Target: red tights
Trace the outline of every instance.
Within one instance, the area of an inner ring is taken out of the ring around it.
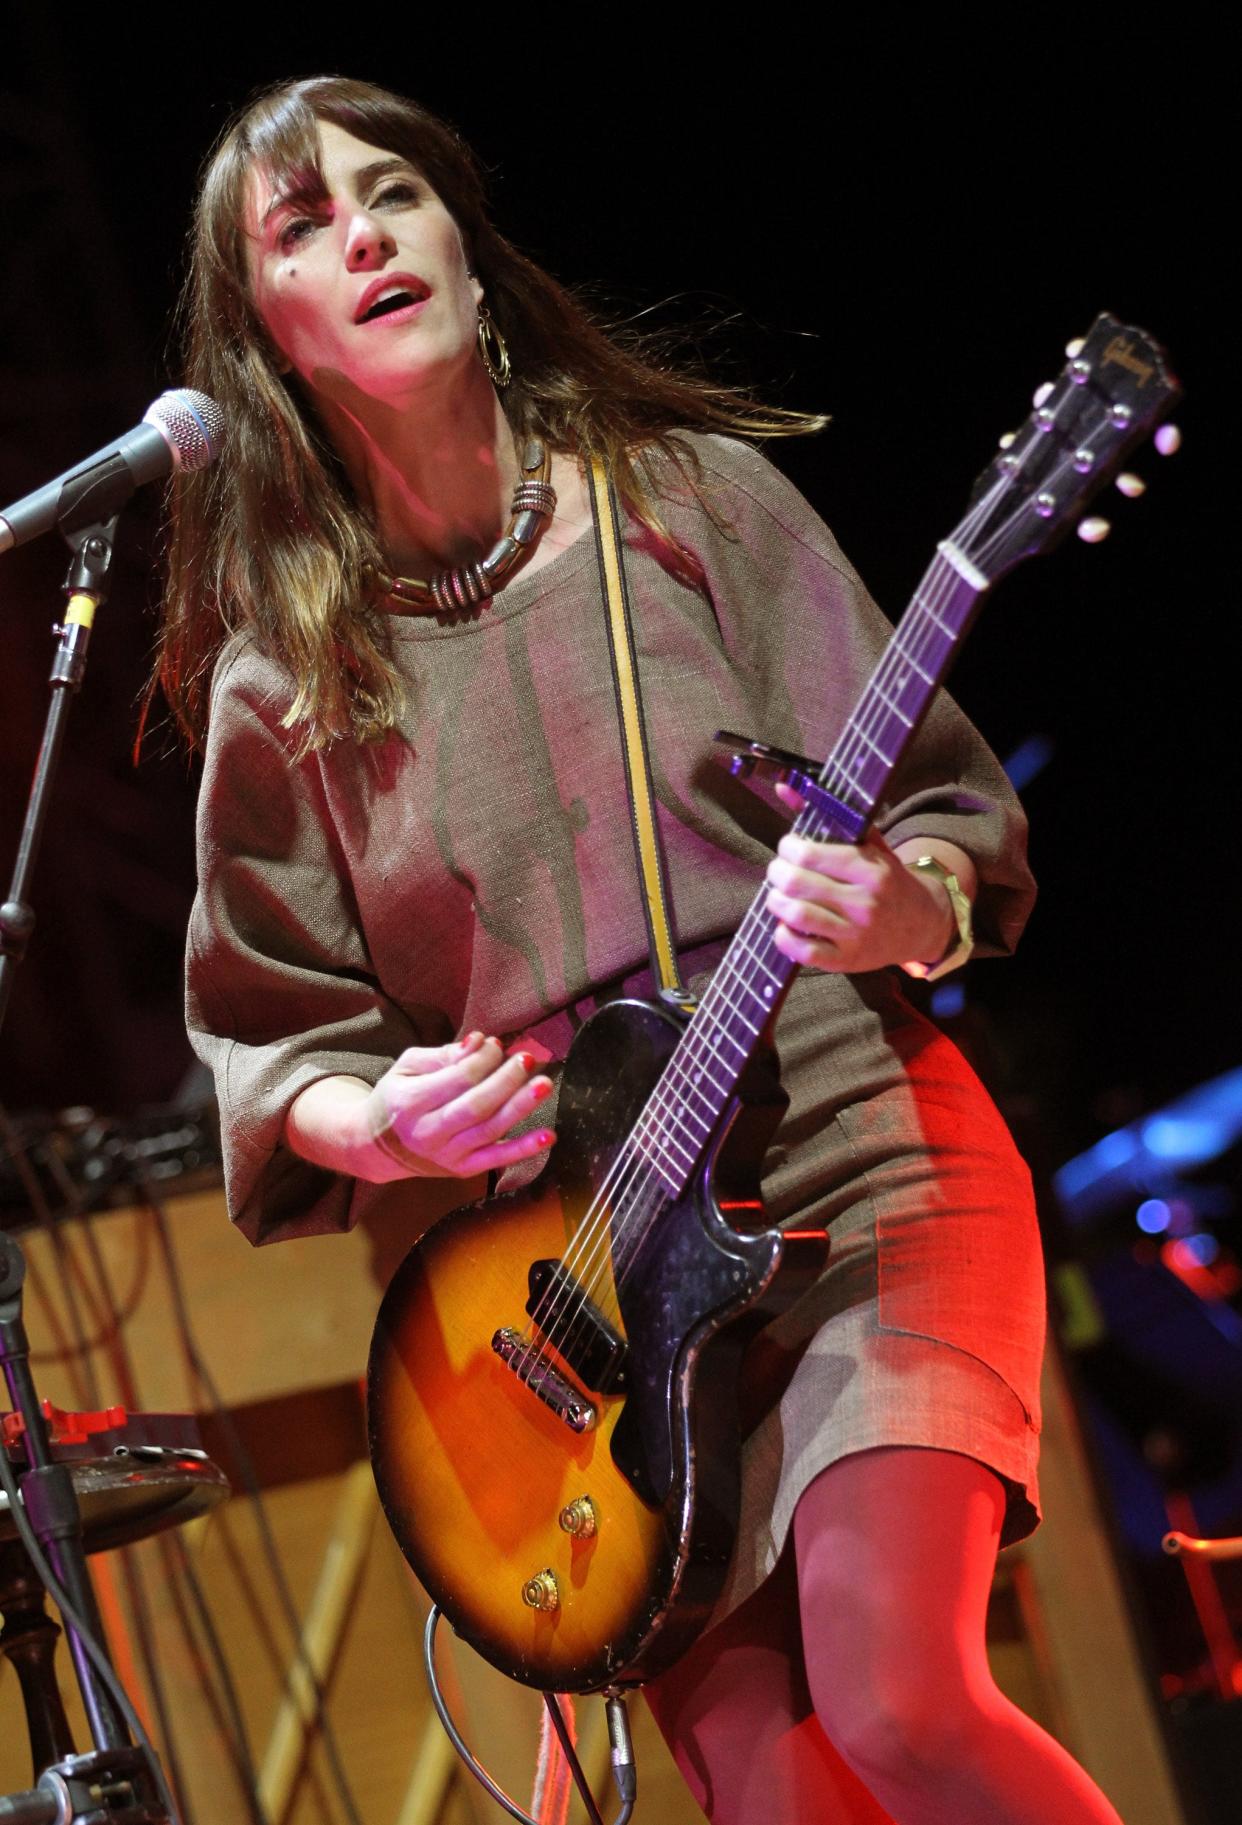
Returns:
[[[985,1617],[1003,1510],[1002,1485],[975,1460],[944,1451],[902,1448],[861,1452],[830,1467],[807,1489],[796,1510],[792,1547],[765,1585],[644,1694],[690,1788],[714,1825],[1049,1825],[1121,1825],[1117,1813],[1071,1757],[1002,1695],[992,1681],[985,1654]]]

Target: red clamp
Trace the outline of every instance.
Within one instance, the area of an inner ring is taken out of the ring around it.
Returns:
[[[40,1404],[49,1429],[49,1442],[53,1445],[83,1445],[93,1434],[124,1427],[128,1414],[123,1407],[115,1406],[102,1410],[83,1412],[71,1412],[60,1409],[45,1398]],[[0,1419],[0,1438],[7,1449],[16,1446],[25,1436],[24,1416],[17,1412],[9,1412]]]

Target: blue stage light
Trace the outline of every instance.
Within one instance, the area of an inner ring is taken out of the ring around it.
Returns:
[[[1136,1223],[1141,1230],[1150,1235],[1161,1234],[1168,1229],[1171,1217],[1170,1207],[1163,1200],[1150,1199],[1143,1202],[1136,1211]]]

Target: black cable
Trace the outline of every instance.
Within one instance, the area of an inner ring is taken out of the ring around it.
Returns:
[[[452,1717],[440,1686],[435,1664],[434,1648],[436,1632],[442,1613],[438,1605],[432,1604],[424,1631],[424,1663],[431,1699],[438,1718],[456,1752],[471,1773],[495,1801],[520,1825],[540,1825],[505,1793],[478,1760],[465,1742]],[[602,1817],[596,1805],[555,1696],[544,1692],[544,1699],[579,1793],[588,1810],[591,1825],[603,1825]],[[622,1793],[622,1808],[612,1825],[628,1825],[634,1806],[634,1795]]]
[[[130,1699],[104,1651],[62,1587],[46,1557],[25,1513],[16,1478],[8,1459],[7,1451],[0,1444],[0,1484],[7,1498],[11,1518],[33,1567],[63,1617],[73,1628],[100,1678],[107,1687],[134,1739],[146,1752],[162,1805],[172,1825],[183,1825],[154,1748]]]
[[[100,1392],[72,1282],[80,1270],[27,1156],[27,1151],[4,1105],[0,1102],[0,1130],[41,1229],[46,1233],[61,1275],[76,1361],[69,1362],[70,1376],[96,1410],[100,1405]],[[0,1441],[0,1475],[16,1529],[40,1579],[61,1612],[81,1638],[86,1652],[112,1693],[135,1738],[147,1750],[169,1819],[178,1820],[164,1773],[143,1727],[108,1659],[61,1588],[30,1527],[4,1447]],[[170,1738],[162,1688],[154,1673],[144,1615],[138,1627],[140,1649],[176,1775],[179,1771],[175,1748]],[[67,1203],[63,1214],[83,1215],[84,1202],[76,1184],[63,1171],[53,1172]],[[135,1602],[138,1574],[127,1553],[122,1556],[135,1617],[143,1605]],[[48,1156],[49,1168],[61,1165],[51,1150]]]
[[[350,1825],[362,1825],[329,1717],[322,1685],[302,1642],[302,1623],[288,1583],[252,1461],[197,1344],[168,1225],[165,1206],[148,1179],[139,1172],[136,1182],[153,1220],[169,1286],[175,1318],[188,1365],[204,1389],[238,1469],[251,1504],[281,1610],[291,1634],[294,1655],[308,1682],[313,1696],[315,1723],[321,1736],[337,1793]]]
[[[603,1825],[602,1817],[595,1803],[557,1698],[552,1692],[545,1692],[543,1696],[545,1705],[555,1728],[564,1756],[589,1815],[590,1825]]]
[[[182,1806],[184,1825],[195,1825],[193,1809],[187,1798],[188,1788],[167,1701],[167,1696],[155,1651],[146,1586],[139,1563],[131,1549],[123,1548],[118,1555],[144,1679],[151,1698],[160,1737],[169,1766],[169,1781]]]
[[[92,1290],[28,1161],[17,1130],[0,1104],[0,1128],[40,1226],[48,1236],[60,1273],[73,1343],[67,1365],[84,1405],[96,1410],[104,1404],[91,1357],[95,1348],[107,1351],[120,1396],[129,1410],[138,1412],[141,1402],[123,1334],[126,1312],[118,1302],[83,1192],[52,1146],[45,1150],[44,1161],[63,1198],[59,1216],[82,1219],[84,1241],[97,1284]],[[253,1825],[268,1825],[260,1800],[253,1758],[237,1690],[203,1593],[181,1540],[160,1542],[174,1608],[202,1692],[227,1740]],[[138,1563],[126,1548],[119,1555],[144,1674],[157,1715],[174,1789],[186,1796],[187,1788],[148,1623],[149,1607]],[[176,1580],[178,1569],[186,1582],[206,1640],[208,1658],[222,1689],[223,1715]],[[88,1340],[73,1288],[74,1277],[91,1305],[96,1334]],[[183,1799],[184,1825],[194,1825],[188,1797]]]
[[[154,1707],[172,1787],[179,1797],[186,1825],[195,1825],[193,1808],[155,1649],[145,1582],[139,1562],[131,1549],[123,1548],[118,1554],[145,1681]],[[123,1335],[123,1321],[102,1249],[78,1186],[53,1154],[50,1159],[68,1209],[82,1220],[82,1239],[95,1274],[96,1290],[104,1321],[96,1346],[106,1350],[118,1390],[129,1412],[140,1410],[141,1402],[130,1356]],[[96,1384],[92,1400],[96,1408],[101,1405]],[[66,1244],[65,1259],[72,1260],[72,1249]],[[83,1274],[83,1289],[89,1290]],[[89,1358],[83,1357],[84,1370]]]
[[[270,1825],[259,1796],[257,1776],[237,1690],[183,1541],[174,1534],[165,1536],[160,1542],[168,1590],[200,1690],[221,1736],[225,1739],[251,1825]],[[208,1644],[208,1655],[223,1691],[223,1703],[206,1665],[181,1588],[182,1580],[188,1586]]]
[[[234,1764],[251,1816],[251,1825],[269,1825],[261,1805],[253,1757],[237,1689],[204,1596],[182,1540],[161,1540],[161,1551],[172,1600],[200,1688],[230,1746]],[[142,1404],[124,1334],[126,1311],[118,1302],[107,1264],[92,1225],[83,1192],[53,1149],[48,1149],[47,1164],[64,1197],[66,1213],[83,1219],[83,1238],[95,1275],[103,1311],[94,1311],[100,1329],[88,1344],[71,1304],[71,1327],[84,1376],[89,1374],[92,1405],[101,1404],[88,1353],[97,1347],[107,1351],[121,1396],[129,1410],[137,1412]],[[181,1794],[186,1825],[194,1825],[172,1723],[145,1620],[146,1601],[139,1568],[128,1550],[120,1552],[144,1669],[159,1721],[175,1789]],[[207,1655],[221,1688],[224,1716],[194,1635],[191,1620],[176,1584],[178,1572],[187,1585],[207,1643]],[[52,1227],[51,1211],[39,1211],[33,1195],[38,1183],[29,1189],[44,1227]],[[72,1262],[73,1250],[65,1243],[63,1259]],[[150,1254],[140,1231],[143,1256]],[[81,1275],[83,1290],[90,1294],[85,1277]]]
[[[37,1222],[45,1234],[58,1268],[73,1341],[74,1362],[69,1365],[71,1378],[85,1392],[78,1394],[93,1410],[101,1406],[99,1389],[90,1355],[91,1346],[87,1339],[74,1288],[74,1271],[67,1263],[67,1251],[63,1233],[28,1157],[28,1148],[4,1106],[0,1102],[0,1134],[4,1140],[8,1158],[13,1162]],[[71,1181],[67,1214],[78,1215],[81,1211],[81,1198]]]

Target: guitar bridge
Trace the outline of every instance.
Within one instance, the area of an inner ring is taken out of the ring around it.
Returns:
[[[580,1434],[591,1429],[597,1420],[595,1408],[535,1345],[510,1327],[501,1327],[491,1339],[491,1348],[525,1385],[572,1431]]]

